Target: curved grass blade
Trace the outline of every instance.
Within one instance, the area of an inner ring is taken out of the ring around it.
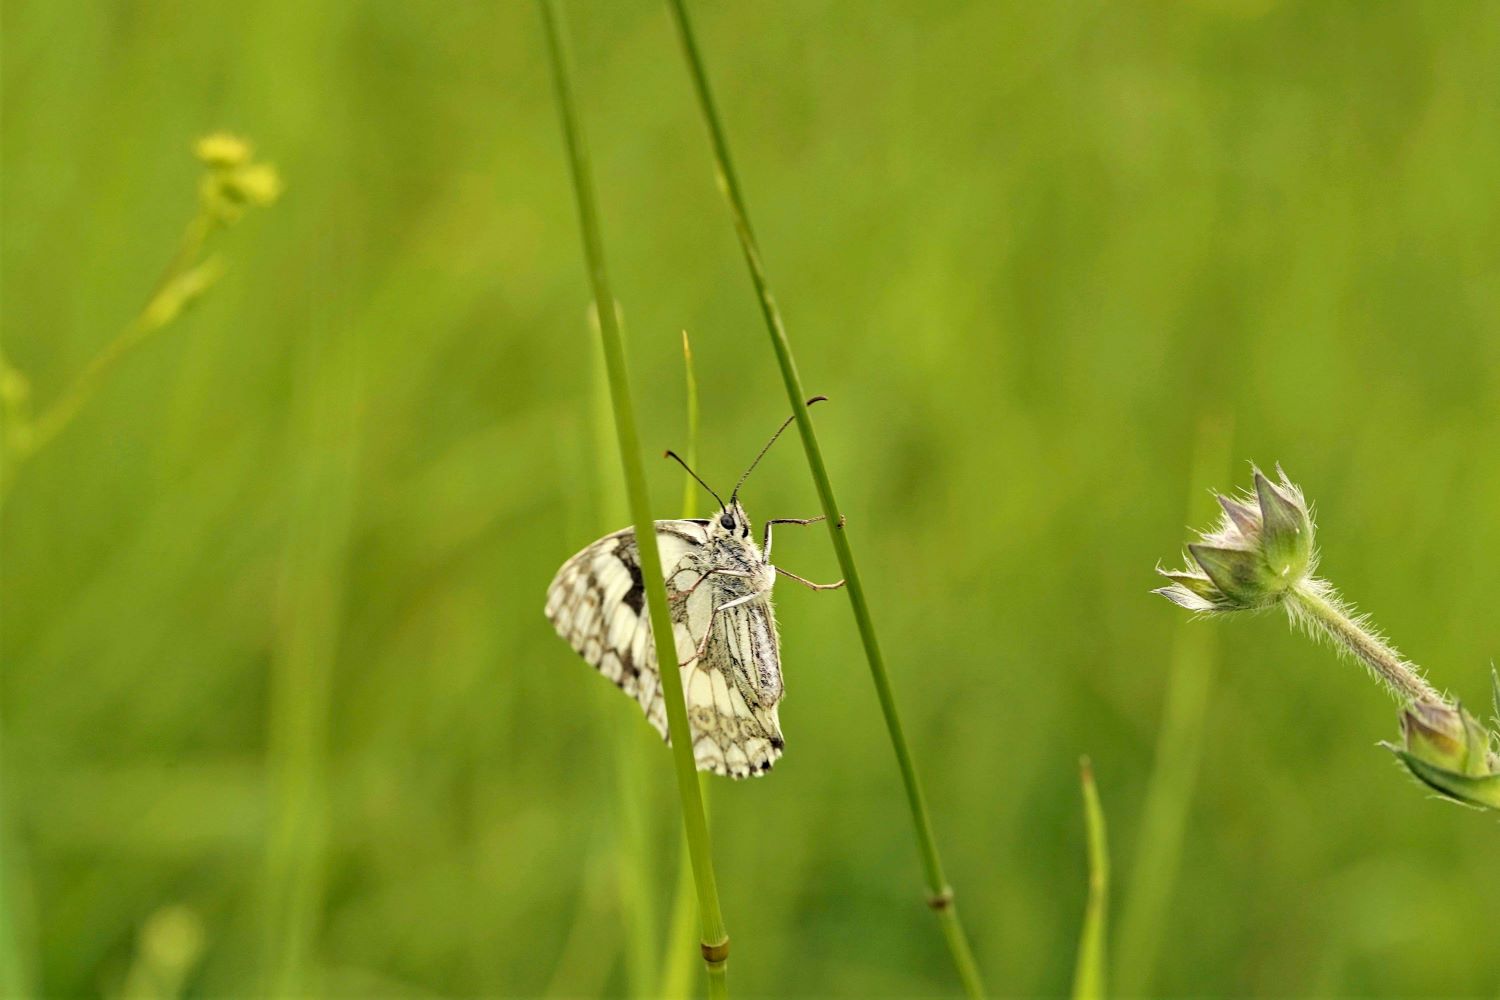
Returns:
[[[1076,1000],[1101,1000],[1106,994],[1107,941],[1106,937],[1109,879],[1109,865],[1106,824],[1099,798],[1090,760],[1086,756],[1079,762],[1087,832],[1088,876],[1088,894],[1083,925],[1080,937],[1072,996]]]

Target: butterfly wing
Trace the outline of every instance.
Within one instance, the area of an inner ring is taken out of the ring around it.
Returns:
[[[768,602],[747,604],[713,617],[716,576],[698,583],[711,566],[706,545],[708,522],[695,520],[656,521],[663,576],[667,579],[677,662],[692,658],[712,617],[714,630],[703,656],[680,668],[698,769],[739,778],[767,771],[783,746],[774,702],[736,678],[731,652],[751,652],[754,639],[769,634],[774,654],[775,632]],[[556,630],[584,659],[636,701],[659,734],[670,743],[664,703],[644,593],[644,583],[633,529],[626,529],[601,538],[564,564],[549,587],[546,613]],[[776,696],[780,693],[778,662]]]
[[[684,688],[695,740],[695,756],[700,768],[740,778],[765,773],[781,755],[784,745],[776,707],[782,693],[777,632],[768,592],[747,603],[725,610],[714,618],[713,631],[701,658],[683,669]]]

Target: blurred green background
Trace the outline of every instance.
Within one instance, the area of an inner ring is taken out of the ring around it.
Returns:
[[[989,985],[998,994],[1054,994],[1068,989],[1085,888],[1077,756],[1093,756],[1114,842],[1116,915],[1127,905],[1172,661],[1207,685],[1202,759],[1149,990],[1171,994],[1488,995],[1500,990],[1500,838],[1493,818],[1429,800],[1374,741],[1395,736],[1395,707],[1359,672],[1270,618],[1196,624],[1147,591],[1222,489],[1279,459],[1319,505],[1326,572],[1445,687],[1481,706],[1500,641],[1500,466],[1500,7],[1490,4],[1216,2],[1181,5],[787,2],[692,8],[806,386],[833,398],[815,417],[871,597],[947,865]],[[285,197],[226,234],[227,275],[199,306],[128,359],[69,430],[19,472],[4,508],[3,787],[9,980],[53,996],[117,994],[158,974],[199,996],[298,988],[345,995],[624,994],[659,957],[681,840],[667,753],[634,709],[557,640],[540,611],[552,572],[581,545],[624,523],[614,454],[598,448],[599,367],[572,201],[535,6],[520,2],[5,3],[3,11],[3,348],[44,408],[140,307],[194,208],[193,138],[222,126],[247,134],[286,177]],[[958,988],[923,892],[903,796],[844,596],[781,589],[788,754],[767,780],[711,783],[715,849],[738,995],[941,995]],[[680,330],[691,331],[703,401],[700,471],[729,484],[786,411],[784,394],[722,202],[669,20],[659,2],[567,4],[657,512],[676,513],[682,475],[654,456],[686,441]],[[776,449],[743,494],[753,517],[809,515],[817,503],[797,444]],[[814,579],[838,575],[822,529],[786,529],[777,559]]]

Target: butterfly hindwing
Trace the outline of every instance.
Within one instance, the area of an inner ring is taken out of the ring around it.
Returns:
[[[674,627],[676,659],[680,666],[698,769],[737,778],[766,772],[784,746],[775,709],[782,690],[775,624],[767,588],[755,598],[714,615],[713,609],[751,592],[750,577],[709,573],[716,568],[763,567],[753,544],[713,539],[706,520],[656,521],[657,538]],[[563,565],[549,589],[546,612],[560,635],[587,661],[638,702],[651,724],[670,742],[644,591],[644,581],[633,529],[626,529],[601,538]],[[704,629],[713,629],[705,644]]]
[[[764,773],[781,754],[784,745],[776,709],[782,691],[776,630],[768,595],[718,614],[702,660],[683,669],[684,687],[695,740],[695,755],[700,767],[737,776]],[[774,683],[766,684],[757,679],[773,675]]]

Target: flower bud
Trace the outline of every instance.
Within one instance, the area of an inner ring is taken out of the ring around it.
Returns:
[[[1448,769],[1468,773],[1471,759],[1470,736],[1469,728],[1465,723],[1466,713],[1447,705],[1428,702],[1418,702],[1407,708],[1400,717],[1404,749],[1431,764]]]
[[[1218,496],[1224,514],[1218,526],[1187,547],[1190,567],[1180,571],[1157,570],[1173,582],[1155,592],[1191,611],[1208,612],[1261,609],[1278,603],[1293,586],[1307,578],[1315,567],[1314,526],[1300,490],[1288,480],[1278,467],[1279,483],[1273,483],[1258,470],[1254,471],[1254,494],[1237,497]]]
[[[1415,777],[1447,798],[1473,806],[1500,809],[1500,756],[1493,751],[1494,736],[1461,706],[1419,701],[1409,706],[1401,715],[1402,747],[1388,746]]]
[[[282,184],[279,173],[271,164],[258,163],[248,165],[225,174],[222,181],[222,189],[225,196],[239,203],[263,207],[273,204],[281,194]]]
[[[194,146],[195,155],[206,166],[217,169],[238,167],[248,162],[252,153],[252,147],[248,141],[230,133],[221,131],[207,135],[197,140]]]
[[[200,182],[199,193],[201,207],[211,218],[224,225],[232,224],[242,217],[247,208],[269,206],[279,198],[283,186],[278,170],[268,163],[252,162],[252,147],[246,140],[221,131],[204,137],[195,144],[195,153],[207,169]]]

